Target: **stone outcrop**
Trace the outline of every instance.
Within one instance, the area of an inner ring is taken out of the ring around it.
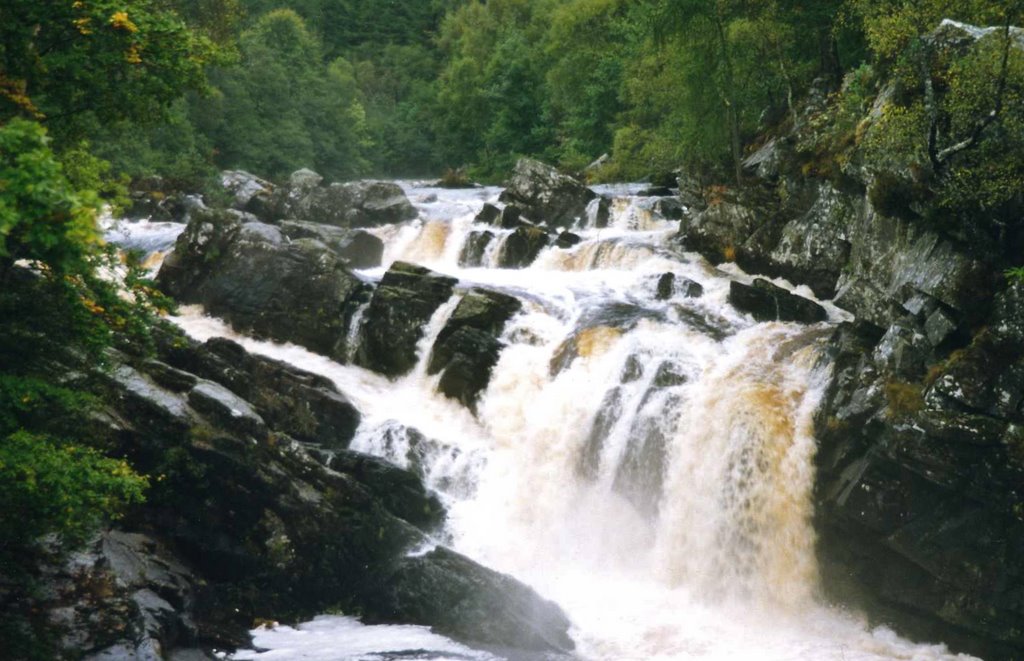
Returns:
[[[392,378],[406,374],[415,366],[417,359],[416,348],[427,324],[436,310],[452,296],[457,280],[433,272],[426,268],[403,262],[395,262],[384,276],[374,292],[360,329],[359,343],[354,362],[361,366]]]
[[[435,341],[428,366],[428,374],[441,373],[439,388],[442,393],[461,402],[469,408],[475,411],[476,401],[489,382],[492,369],[497,362],[504,344],[498,339],[506,323],[521,307],[519,300],[509,295],[483,289],[472,289],[464,295]]]
[[[290,239],[313,239],[318,240],[326,245],[342,258],[348,267],[356,269],[374,268],[381,265],[384,248],[383,240],[363,229],[346,229],[327,225],[308,222],[287,220],[279,224],[282,233]]]
[[[209,210],[196,214],[178,239],[174,250],[166,259],[156,279],[160,287],[182,303],[200,303],[213,315],[225,318],[236,328],[258,336],[296,343],[323,354],[343,360],[347,350],[345,343],[347,328],[355,309],[367,296],[368,286],[346,269],[344,261],[335,251],[316,239],[289,240],[278,227],[258,222],[246,222],[237,214]]]
[[[501,268],[526,268],[535,261],[540,252],[552,242],[552,237],[542,228],[531,225],[524,225],[519,227],[506,238],[500,248],[497,265]]]
[[[392,182],[374,181],[357,181],[344,183],[334,183],[327,186],[306,186],[290,189],[285,207],[285,217],[298,219],[346,228],[373,227],[381,225],[401,222],[416,218],[417,212],[400,186]]]
[[[518,161],[512,175],[499,199],[504,203],[517,205],[528,219],[537,223],[544,223],[559,227],[569,227],[578,219],[585,216],[588,204],[598,196],[579,181],[558,171],[554,168],[535,160],[524,158]]]

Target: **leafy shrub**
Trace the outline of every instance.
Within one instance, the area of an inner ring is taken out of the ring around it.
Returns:
[[[18,514],[0,518],[0,555],[27,547],[43,534],[56,533],[68,544],[80,543],[107,517],[116,518],[126,505],[142,501],[146,479],[138,476],[125,462],[105,457],[94,450],[23,431],[18,431],[5,437],[0,444],[0,500],[8,512]]]

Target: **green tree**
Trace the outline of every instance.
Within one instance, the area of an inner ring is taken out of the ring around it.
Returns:
[[[357,175],[368,169],[365,154],[369,148],[365,117],[352,69],[348,62],[340,58],[327,65],[323,63],[320,43],[295,11],[280,9],[262,16],[252,28],[242,33],[239,44],[241,59],[239,65],[214,72],[211,77],[217,91],[203,111],[203,127],[217,152],[217,162],[220,166],[242,168],[273,177],[282,177],[301,167],[312,167],[330,178],[338,179]]]

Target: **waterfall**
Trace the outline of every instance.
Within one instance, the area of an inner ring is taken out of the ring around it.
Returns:
[[[385,265],[362,274],[375,279],[395,260],[413,261],[460,279],[458,292],[434,313],[418,346],[419,365],[409,374],[393,382],[354,365],[342,365],[303,349],[242,337],[196,308],[183,308],[176,322],[196,339],[229,336],[250,349],[331,378],[364,414],[352,448],[373,453],[420,474],[450,509],[443,542],[491,567],[516,576],[561,605],[570,617],[580,659],[953,659],[943,646],[911,643],[819,601],[812,510],[814,440],[812,420],[831,370],[821,348],[842,313],[825,302],[831,321],[814,326],[755,322],[726,303],[730,279],[750,280],[735,267],[719,267],[681,250],[670,240],[675,223],[661,218],[629,189],[616,191],[608,227],[575,229],[584,240],[572,249],[546,247],[530,267],[519,270],[493,268],[494,246],[481,267],[460,268],[459,254],[472,232],[485,229],[472,221],[484,201],[496,201],[498,189],[448,191],[404,184],[421,215],[410,223],[373,230],[386,241]],[[504,327],[504,348],[475,414],[436,392],[437,378],[425,374],[429,348],[467,286],[488,287],[519,297],[523,309]],[[369,628],[381,634],[361,654],[402,648],[390,636],[426,634],[359,626],[352,618],[322,617],[302,631],[285,627],[261,633],[257,641],[270,658],[316,658],[330,644],[344,651]],[[657,277],[667,271],[701,285],[703,294],[656,297]],[[423,658],[494,658],[487,654],[427,641]],[[303,651],[313,634],[319,637],[315,651]]]

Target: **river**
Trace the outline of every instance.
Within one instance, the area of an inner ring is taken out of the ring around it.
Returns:
[[[340,364],[296,346],[257,341],[238,334],[197,307],[184,307],[175,321],[194,338],[231,337],[249,349],[331,378],[364,414],[352,447],[422,472],[447,505],[450,517],[437,540],[490,567],[514,575],[566,609],[580,659],[806,659],[837,660],[970,658],[951,655],[944,646],[910,642],[821,600],[812,523],[815,443],[812,420],[831,370],[821,351],[832,325],[848,317],[825,301],[830,320],[819,324],[757,323],[728,304],[729,282],[753,279],[732,265],[713,266],[696,254],[682,252],[670,241],[678,222],[660,219],[633,186],[597,187],[613,199],[609,226],[577,228],[583,241],[570,249],[548,247],[528,269],[493,268],[504,230],[489,229],[497,234],[478,267],[460,267],[459,257],[481,205],[496,199],[501,189],[443,190],[402,182],[420,217],[414,221],[372,230],[385,240],[384,267],[358,272],[367,279],[378,279],[393,260],[411,261],[460,279],[456,294],[434,314],[421,341],[418,367],[396,382],[357,367]],[[467,288],[476,284],[511,294],[523,301],[523,310],[507,324],[502,340],[507,343],[475,414],[436,392],[438,376],[427,376],[428,349]],[[302,625],[256,630],[253,650],[237,652],[233,659],[494,659],[496,653],[468,648],[415,627],[364,627],[356,619],[333,613]],[[167,250],[182,225],[145,223],[123,224],[111,238],[152,251]],[[658,277],[675,273],[676,288],[667,299],[656,297]],[[807,287],[794,291],[813,299]]]

